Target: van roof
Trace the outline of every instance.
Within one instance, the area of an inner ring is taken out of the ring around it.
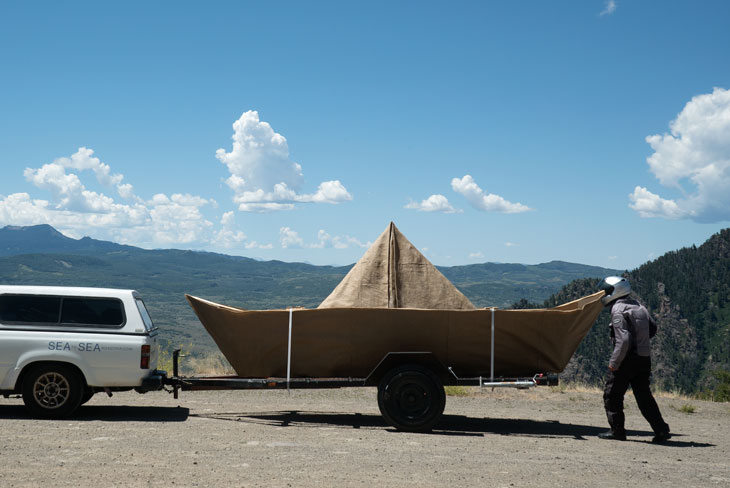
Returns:
[[[44,295],[88,296],[95,297],[119,297],[125,295],[130,295],[138,296],[139,294],[135,290],[125,289],[85,287],[49,286],[2,285],[0,285],[0,294],[21,294]]]

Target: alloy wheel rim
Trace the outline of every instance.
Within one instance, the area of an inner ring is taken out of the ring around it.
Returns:
[[[69,397],[70,393],[70,386],[68,380],[63,376],[57,373],[50,372],[42,375],[37,379],[34,385],[34,396],[38,404],[48,409],[54,409],[60,407],[65,404]]]

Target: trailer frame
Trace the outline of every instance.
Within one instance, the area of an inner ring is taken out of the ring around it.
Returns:
[[[531,377],[495,378],[493,373],[488,377],[458,377],[451,367],[446,367],[430,352],[391,352],[386,354],[366,378],[275,378],[247,378],[233,375],[215,376],[181,376],[179,366],[180,348],[173,351],[173,377],[165,377],[164,383],[171,388],[175,399],[179,399],[179,391],[254,390],[331,389],[338,388],[376,386],[378,390],[378,401],[381,412],[388,423],[400,430],[420,432],[431,430],[443,413],[445,401],[443,385],[478,386],[482,388],[507,388],[526,389],[538,386],[556,386],[559,382],[558,374],[538,373]]]

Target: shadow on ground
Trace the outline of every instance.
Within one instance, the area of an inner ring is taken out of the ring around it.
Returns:
[[[102,406],[86,405],[81,407],[73,416],[64,420],[81,421],[95,421],[118,422],[134,421],[151,422],[185,422],[189,416],[189,409],[178,407],[132,406]],[[27,410],[21,405],[0,405],[0,419],[22,419],[27,420],[31,419]]]
[[[607,428],[586,425],[563,423],[551,420],[541,421],[522,419],[475,418],[457,415],[444,415],[433,431],[424,435],[446,436],[450,435],[463,436],[482,436],[486,434],[512,436],[559,438],[569,437],[580,440],[595,437]],[[268,412],[225,413],[192,413],[192,417],[284,427],[314,428],[324,426],[354,429],[385,429],[395,432],[393,428],[386,424],[380,415],[307,411],[272,411]],[[710,447],[715,445],[711,444],[678,441],[676,436],[664,445],[678,447]],[[627,435],[643,439],[631,439],[637,442],[650,442],[654,434],[649,431],[630,431]]]

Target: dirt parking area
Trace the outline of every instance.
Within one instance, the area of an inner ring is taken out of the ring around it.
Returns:
[[[629,480],[635,486],[730,487],[730,405],[675,398],[658,398],[659,405],[675,436],[665,445],[651,445],[652,434],[630,395],[626,395],[628,442],[599,440],[596,435],[606,429],[601,393],[543,388],[528,390],[475,390],[468,396],[448,397],[444,418],[431,434],[400,433],[385,425],[378,413],[374,388],[356,388],[336,390],[260,391],[183,392],[177,401],[168,393],[97,395],[72,418],[64,421],[29,420],[20,399],[0,399],[0,487],[55,486],[133,486],[497,486],[620,486]]]

